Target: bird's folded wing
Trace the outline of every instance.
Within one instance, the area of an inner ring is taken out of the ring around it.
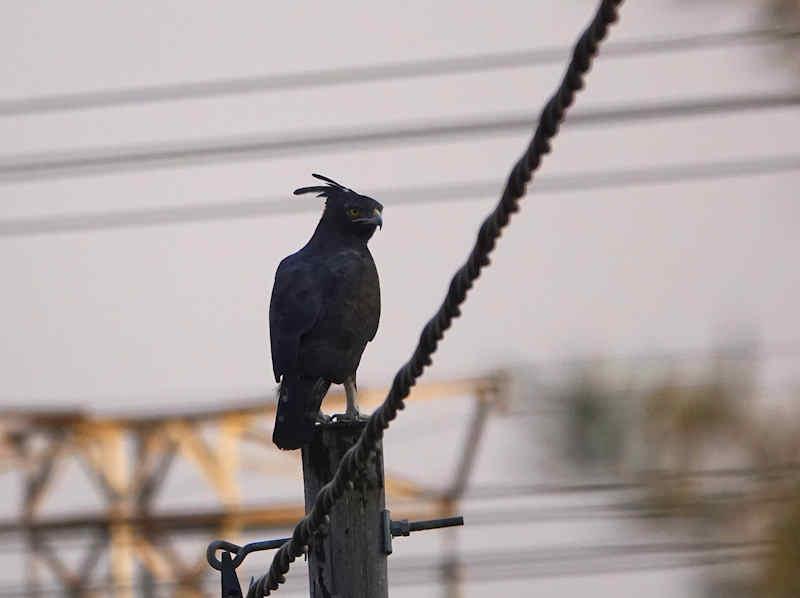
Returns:
[[[320,276],[321,272],[315,272],[311,264],[296,260],[284,260],[279,266],[277,270],[270,303],[269,318],[271,349],[274,374],[276,381],[280,381],[282,375],[293,372],[296,366],[299,345],[301,336],[313,328],[321,313],[325,295],[325,276]]]

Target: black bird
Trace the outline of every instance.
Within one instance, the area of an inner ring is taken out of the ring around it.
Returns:
[[[322,175],[314,174],[315,178],[325,181],[328,185],[299,188],[293,194],[315,193],[326,199],[324,211],[311,238],[303,248],[282,260],[277,269],[270,304],[269,319],[272,360],[276,382],[280,382],[279,398],[272,441],[281,449],[295,449],[311,442],[315,422],[326,420],[319,407],[331,383],[344,384],[347,399],[346,418],[360,418],[356,404],[356,372],[366,345],[376,335],[380,314],[380,290],[377,270],[367,244],[377,228],[382,226],[382,205],[374,199],[357,193]]]

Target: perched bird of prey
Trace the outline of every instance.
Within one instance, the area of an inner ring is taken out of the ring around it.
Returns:
[[[331,383],[344,384],[347,402],[345,418],[360,418],[356,404],[356,372],[366,345],[376,335],[380,314],[380,290],[377,270],[367,244],[377,228],[382,226],[382,205],[374,199],[357,193],[322,175],[313,174],[328,185],[299,188],[293,194],[316,193],[325,199],[325,208],[311,238],[303,248],[282,260],[277,269],[269,309],[270,338],[274,376],[280,386],[273,441],[281,449],[295,449],[311,442],[315,422],[327,420],[319,408]]]

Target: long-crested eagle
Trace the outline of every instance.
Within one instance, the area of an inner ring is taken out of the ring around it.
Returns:
[[[274,375],[280,386],[273,441],[281,449],[297,449],[311,441],[316,421],[327,420],[320,410],[323,398],[332,383],[344,384],[347,402],[345,418],[360,418],[356,403],[356,372],[366,345],[376,335],[380,314],[380,290],[377,270],[367,244],[377,228],[382,226],[382,205],[374,199],[357,193],[322,175],[314,174],[315,178],[325,181],[328,185],[306,187],[295,190],[294,194],[316,193],[325,199],[325,208],[311,238],[303,248],[282,260],[277,269],[269,309],[270,340]]]

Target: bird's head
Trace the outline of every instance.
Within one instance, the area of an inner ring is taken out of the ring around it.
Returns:
[[[377,228],[381,228],[383,223],[382,216],[383,205],[372,198],[358,193],[320,174],[312,174],[313,177],[328,183],[327,185],[306,187],[295,189],[294,194],[316,193],[320,197],[325,197],[326,203],[322,219],[340,232],[368,240],[374,233]]]

